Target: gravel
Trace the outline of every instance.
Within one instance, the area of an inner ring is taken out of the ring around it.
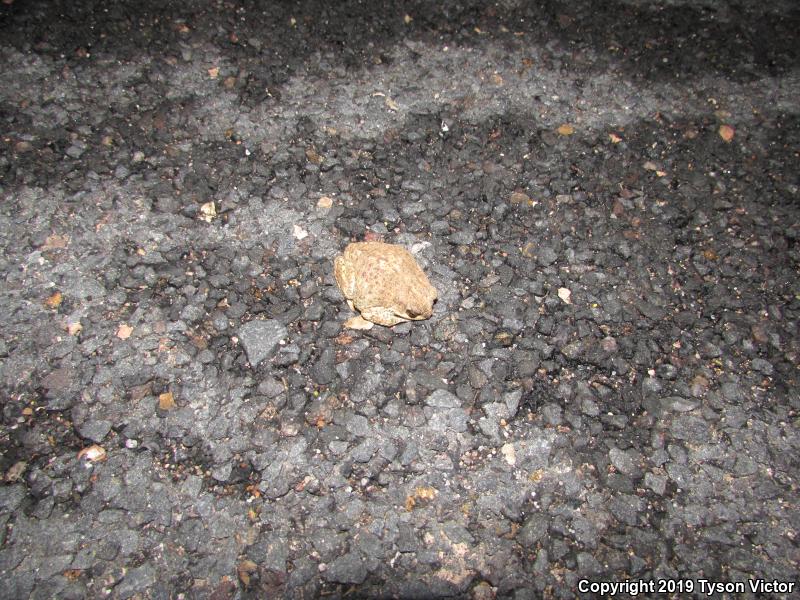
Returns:
[[[680,583],[797,582],[800,312],[797,149],[800,144],[797,7],[787,0],[767,3],[673,0],[417,3],[310,2],[288,5],[166,1],[78,3],[11,0],[0,5],[0,145],[0,308],[5,316],[0,341],[0,598],[319,598],[574,598],[589,584],[630,580]],[[380,239],[410,248],[439,292],[432,319],[366,331],[342,328],[352,314],[333,280],[332,260],[351,240]]]
[[[286,327],[275,320],[254,320],[243,324],[239,329],[239,337],[244,348],[249,362],[254,367],[272,355],[278,345],[288,334]]]

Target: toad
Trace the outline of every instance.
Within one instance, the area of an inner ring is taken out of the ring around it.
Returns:
[[[403,246],[371,241],[350,243],[341,255],[334,260],[334,274],[338,285],[351,308],[360,312],[361,316],[353,317],[345,323],[345,327],[367,329],[374,323],[389,327],[407,321],[427,319],[431,316],[434,302],[437,298],[437,292],[411,254]]]

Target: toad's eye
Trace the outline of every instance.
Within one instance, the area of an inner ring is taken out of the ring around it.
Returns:
[[[419,316],[419,312],[418,314],[416,311],[409,309],[406,312],[408,317],[413,319]]]

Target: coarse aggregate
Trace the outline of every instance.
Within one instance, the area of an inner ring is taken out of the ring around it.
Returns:
[[[0,576],[0,598],[226,599],[397,598],[573,598],[590,582],[673,582],[680,597],[704,597],[699,582],[800,582],[798,479],[800,460],[800,272],[800,9],[794,1],[626,0],[457,0],[453,2],[196,0],[4,0],[0,6]],[[331,262],[349,242],[369,239],[401,244],[411,251],[439,292],[432,319],[363,331],[343,328],[351,313],[334,280]]]

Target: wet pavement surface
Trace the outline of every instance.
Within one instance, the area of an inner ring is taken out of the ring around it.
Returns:
[[[0,598],[565,598],[596,593],[701,598],[727,589],[736,598],[796,595],[800,560],[798,545],[800,237],[800,11],[794,2],[355,2],[56,2],[4,0],[0,8],[0,309],[4,315],[0,337]],[[342,326],[353,315],[333,278],[333,260],[349,242],[367,239],[404,245],[439,292],[431,319],[362,331]]]

